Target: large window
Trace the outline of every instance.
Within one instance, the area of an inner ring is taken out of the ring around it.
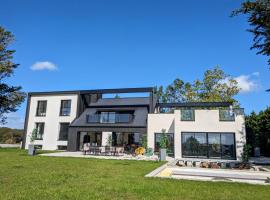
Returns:
[[[46,116],[46,113],[47,101],[38,101],[37,104],[36,116]]]
[[[100,123],[115,123],[115,121],[116,117],[115,112],[101,112],[100,117]]]
[[[236,155],[235,154],[235,140],[234,133],[182,133],[182,156],[185,157],[203,158],[220,159],[235,159]]]
[[[59,139],[60,140],[64,140],[65,142],[68,138],[68,135],[69,123],[60,123]]]
[[[36,130],[36,140],[43,140],[44,128],[44,123],[43,122],[41,123],[36,123],[36,128],[35,126]]]
[[[181,109],[181,121],[195,121],[195,113],[194,109]]]
[[[60,117],[61,116],[69,116],[71,111],[71,100],[61,100]]]
[[[167,143],[168,146],[167,151],[168,155],[173,155],[174,153],[174,134],[172,133],[166,133],[168,141],[168,145]],[[160,141],[162,134],[163,133],[155,133],[155,152],[158,152],[160,147]]]

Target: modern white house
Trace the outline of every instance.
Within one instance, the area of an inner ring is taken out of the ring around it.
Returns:
[[[46,92],[33,92],[28,94],[28,99],[24,131],[23,148],[27,149],[30,142],[30,136],[33,130],[37,130],[37,137],[33,144],[40,146],[43,150],[54,150],[81,151],[86,134],[90,143],[96,146],[107,146],[109,137],[111,140],[111,145],[124,147],[125,151],[129,152],[141,145],[143,136],[147,138],[147,142],[148,148],[152,148],[155,152],[159,152],[159,142],[162,132],[166,132],[169,141],[168,154],[176,158],[188,158],[230,160],[239,160],[246,140],[245,133],[245,125],[243,109],[233,109],[231,104],[227,102],[196,102],[174,103],[159,103],[154,93],[154,88],[151,87],[147,88],[132,88],[112,89],[90,90],[66,91]],[[112,98],[105,98],[106,94],[119,94],[121,93],[147,93],[147,97],[130,97],[122,98],[118,97]]]

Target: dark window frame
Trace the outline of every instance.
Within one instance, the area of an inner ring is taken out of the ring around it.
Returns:
[[[180,120],[183,121],[190,122],[194,122],[196,118],[195,113],[195,109],[191,108],[184,108],[180,109]],[[182,113],[183,110],[191,110],[193,114],[191,115],[193,115],[193,119],[189,120],[188,119],[184,119]]]
[[[170,134],[173,136],[173,148],[172,151],[173,149],[172,155],[176,154],[175,153],[175,134],[172,132],[167,132],[169,133],[165,133],[167,134],[165,135]],[[156,135],[159,134],[163,134],[160,132],[155,132],[154,135],[154,152],[158,152],[158,150],[156,148]]]
[[[230,116],[233,118],[229,119],[222,118],[221,112],[224,111],[229,111],[229,109],[219,109],[219,121],[222,122],[234,122],[235,120],[235,114],[233,111],[233,116]]]
[[[38,100],[37,103],[36,112],[36,116],[39,117],[45,117],[46,116],[47,108],[47,100]],[[45,111],[41,112],[40,108],[40,104],[43,103],[45,103],[45,107],[44,105],[43,108]],[[43,114],[40,113],[45,113]]]
[[[71,107],[72,100],[70,99],[63,99],[62,101],[61,99],[60,108],[59,116],[70,116],[71,112]],[[69,104],[70,106],[68,107],[64,107],[64,102],[71,102]],[[62,110],[65,109],[69,109],[69,113],[68,114],[64,114],[66,113]]]
[[[59,128],[58,141],[68,141],[68,129],[67,130],[67,138],[65,139],[64,139],[60,137],[61,135],[61,125],[66,124],[68,126],[71,124],[68,122],[60,122],[59,124]]]
[[[43,140],[44,133],[45,127],[45,122],[36,122],[35,125],[35,127],[37,131],[37,133],[35,140]],[[42,133],[39,133],[40,128],[39,130],[38,127],[39,124],[42,124],[43,125],[42,129]],[[36,137],[39,135],[41,135],[41,137],[40,138]]]
[[[236,142],[236,136],[235,132],[190,132],[184,131],[186,132],[181,132],[181,154],[183,158],[196,158],[205,159],[222,160],[235,160],[237,159],[236,154],[237,149]],[[204,158],[196,156],[184,156],[183,153],[183,134],[186,134],[184,133],[188,134],[193,133],[194,135],[198,133],[206,133],[207,151],[207,157]],[[224,135],[228,134],[232,134],[233,135],[234,143],[234,149],[233,156],[232,158],[228,159],[223,158],[222,154],[222,150],[221,137],[222,133]],[[209,155],[209,139],[208,135],[210,134],[219,134],[220,136],[220,158],[211,158]]]

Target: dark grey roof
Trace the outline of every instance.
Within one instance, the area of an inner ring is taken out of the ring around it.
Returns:
[[[113,108],[109,110],[134,110],[134,117],[131,123],[119,123],[115,124],[93,123],[87,123],[87,115],[95,114],[97,110],[103,110],[99,108],[88,108],[81,114],[79,118],[75,119],[70,125],[72,127],[135,127],[133,128],[140,127],[146,127],[147,125],[147,121],[148,109],[145,107],[130,107],[126,108]]]
[[[111,106],[115,106],[113,107],[120,106],[134,106],[143,105],[141,106],[149,105],[149,97],[132,97],[130,98],[105,98],[99,99],[96,103],[92,103],[91,102],[90,107],[96,107]]]
[[[104,89],[86,90],[79,90],[61,91],[55,91],[37,92],[29,92],[28,94],[29,96],[42,95],[47,95],[64,94],[86,94],[90,93],[95,94],[106,94],[123,93],[138,93],[153,92],[154,88],[152,87],[143,87],[139,88],[124,88],[108,89]]]

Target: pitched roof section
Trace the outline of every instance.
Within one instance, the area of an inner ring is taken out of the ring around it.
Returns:
[[[96,113],[99,109],[93,108],[88,108],[81,114],[79,118],[75,119],[70,125],[70,127],[135,127],[133,128],[140,127],[145,127],[147,126],[146,121],[147,123],[147,117],[148,111],[146,107],[131,107],[127,108],[130,110],[134,110],[134,116],[133,120],[129,123],[114,123],[116,124],[110,123],[88,123],[87,120],[87,115],[92,115]]]

